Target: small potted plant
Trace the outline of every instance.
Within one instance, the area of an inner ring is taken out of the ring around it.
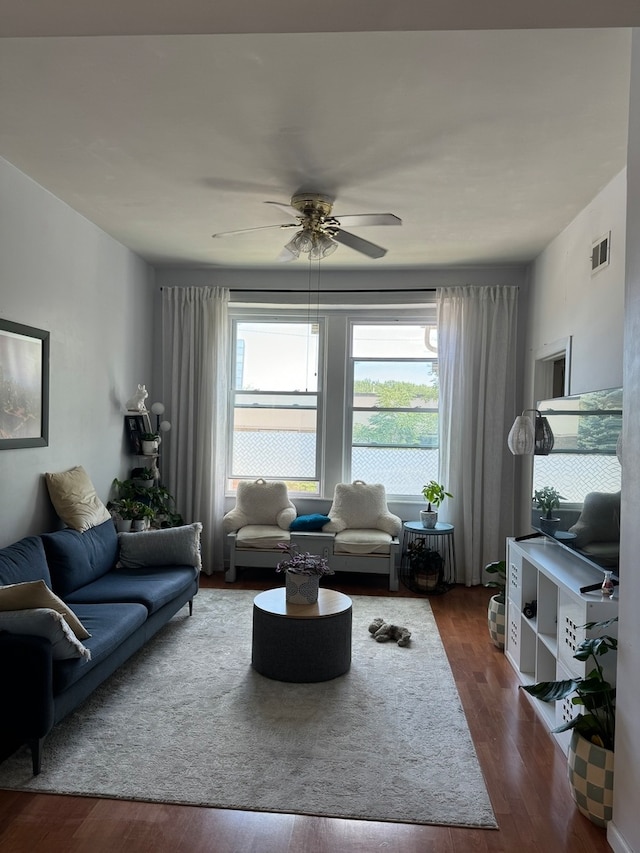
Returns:
[[[129,498],[121,498],[110,502],[109,507],[115,522],[118,532],[130,532],[137,505],[136,501]]]
[[[133,503],[135,504],[132,515],[132,520],[131,531],[141,531],[149,528],[155,514],[153,508],[141,501],[134,501]]]
[[[132,473],[132,477],[137,485],[143,489],[151,488],[154,485],[156,477],[156,470],[151,467],[145,467],[143,468],[136,468]]]
[[[444,559],[439,552],[428,547],[427,541],[423,536],[409,543],[407,547],[407,554],[409,569],[409,575],[407,579],[402,581],[414,591],[421,593],[443,592]]]
[[[506,597],[506,563],[503,559],[488,564],[485,568],[486,573],[495,576],[493,580],[488,581],[485,586],[491,588],[497,588],[498,592],[491,597],[488,606],[488,627],[491,640],[496,647],[503,650],[505,645],[505,629],[506,619],[505,615]]]
[[[617,639],[609,635],[597,635],[585,639],[579,643],[573,657],[577,660],[585,663],[591,661],[594,667],[585,676],[550,682],[542,682],[522,687],[527,693],[542,701],[554,702],[575,694],[571,701],[578,709],[583,708],[585,713],[577,713],[572,719],[552,730],[557,733],[570,730],[572,734],[568,754],[568,772],[572,795],[579,811],[599,826],[605,826],[612,815],[615,729],[615,704],[616,690],[605,678],[600,658],[611,651],[617,651]],[[586,630],[601,630],[618,621],[616,616],[610,620],[588,623],[582,627]]]
[[[442,484],[438,484],[436,480],[431,480],[428,484],[424,485],[422,491],[423,496],[427,504],[426,510],[421,510],[420,515],[421,521],[424,527],[430,529],[435,528],[438,516],[437,510],[445,498],[453,498],[452,494],[446,491]]]
[[[276,572],[285,572],[286,596],[287,603],[296,604],[312,604],[317,602],[320,578],[335,573],[330,567],[326,558],[308,553],[301,553],[296,544],[282,542],[277,545],[288,555],[276,565]]]
[[[141,444],[142,454],[152,456],[157,454],[159,445],[159,436],[155,433],[145,433],[147,432],[141,434]]]
[[[533,501],[537,503],[537,508],[544,514],[540,516],[540,528],[543,532],[553,536],[557,530],[561,519],[552,515],[553,510],[559,508],[560,504],[560,500],[564,499],[556,489],[550,486],[546,486],[534,492]]]

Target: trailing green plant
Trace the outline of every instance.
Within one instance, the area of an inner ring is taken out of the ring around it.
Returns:
[[[150,432],[146,432],[141,434],[140,438],[144,441],[156,441],[159,437],[157,433]]]
[[[432,504],[437,509],[446,498],[453,498],[452,494],[446,491],[444,485],[438,484],[436,480],[431,480],[429,483],[423,486],[422,492],[424,499],[428,502],[427,511],[432,511]]]
[[[616,690],[604,677],[603,668],[599,659],[607,653],[617,651],[617,638],[607,635],[602,635],[585,639],[579,644],[573,657],[582,662],[593,661],[594,667],[584,678],[579,678],[549,682],[542,682],[522,687],[531,695],[538,699],[548,702],[560,700],[575,692],[572,703],[579,708],[584,708],[584,713],[578,713],[573,719],[552,730],[557,733],[573,729],[590,742],[609,750],[614,750],[615,734],[615,706]],[[597,629],[605,629],[611,624],[617,621],[617,616],[609,620],[588,623],[583,626],[586,630]]]
[[[552,519],[552,510],[560,507],[560,500],[564,500],[563,496],[554,488],[550,486],[546,486],[534,492],[533,501],[537,503],[537,508],[545,513],[544,518]]]
[[[495,579],[488,581],[485,585],[486,587],[499,589],[499,591],[495,596],[497,603],[504,604],[506,600],[505,596],[506,590],[506,560],[500,560],[490,563],[485,566],[485,573],[495,575]]]

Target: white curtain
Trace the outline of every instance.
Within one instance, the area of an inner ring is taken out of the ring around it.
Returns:
[[[229,380],[228,311],[229,291],[222,288],[198,287],[164,287],[162,293],[163,393],[172,426],[168,452],[163,455],[163,480],[176,500],[176,508],[186,522],[201,521],[203,525],[202,546],[203,571],[208,574],[223,569],[223,535],[221,522],[224,512],[227,409]]]
[[[455,497],[446,501],[446,520],[455,525],[456,581],[469,586],[481,583],[483,567],[489,562],[504,558],[506,537],[514,533],[514,464],[506,443],[515,408],[515,384],[517,287],[482,287],[464,286],[439,289],[437,295],[438,317],[438,353],[440,377],[440,480]]]

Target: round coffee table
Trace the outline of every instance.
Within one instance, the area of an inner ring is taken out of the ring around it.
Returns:
[[[351,663],[352,601],[348,596],[334,590],[320,588],[317,604],[287,604],[284,586],[259,593],[254,600],[253,613],[252,666],[257,672],[272,679],[289,682],[318,682],[333,679],[348,671]]]

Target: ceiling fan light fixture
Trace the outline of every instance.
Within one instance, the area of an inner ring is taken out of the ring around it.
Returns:
[[[296,237],[299,235],[295,235],[284,247],[284,251],[289,253],[293,258],[298,258],[300,254],[300,250],[296,242]]]
[[[319,260],[332,254],[338,247],[338,243],[327,234],[320,231],[314,234],[313,244],[309,254],[310,259],[315,260]]]

